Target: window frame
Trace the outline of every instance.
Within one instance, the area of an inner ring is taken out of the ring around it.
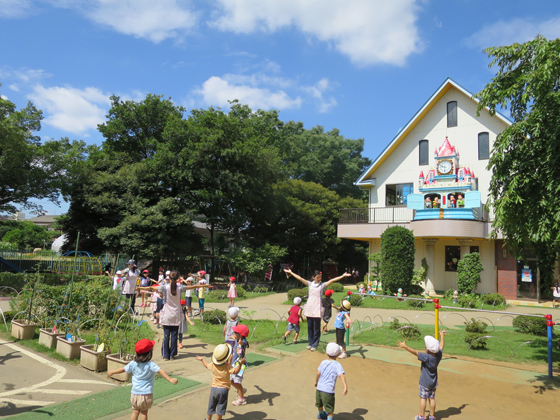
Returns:
[[[429,165],[429,140],[425,139],[423,139],[419,141],[419,166],[422,166]],[[424,150],[425,148],[424,153],[423,152],[423,148]]]
[[[478,160],[489,160],[490,152],[490,143],[489,132],[481,132],[479,133],[478,134]],[[486,137],[486,147],[485,149],[486,157],[481,157],[481,135],[485,135]]]
[[[449,101],[447,104],[447,127],[457,127],[458,125],[458,108],[457,101]],[[454,118],[455,120],[453,125],[453,119],[449,117],[451,116],[453,112],[454,111]],[[454,110],[452,108],[450,111],[450,105],[454,105]]]
[[[406,199],[406,195],[403,194],[404,200],[403,204],[397,204],[398,192],[398,186],[410,186],[410,193],[414,193],[414,183],[410,182],[411,183],[388,184],[385,185],[385,207],[406,207],[407,205]],[[394,196],[395,204],[389,204],[389,187],[394,187]],[[401,193],[403,193],[402,188],[401,189]]]
[[[457,272],[458,261],[459,262],[461,258],[460,251],[460,246],[446,245],[445,248],[445,272]],[[458,260],[456,262],[452,262],[453,258],[455,258]],[[448,263],[451,262],[451,265]]]

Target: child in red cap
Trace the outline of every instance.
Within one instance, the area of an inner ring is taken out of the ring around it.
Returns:
[[[329,289],[324,292],[324,297],[322,300],[322,305],[324,309],[322,320],[323,320],[322,332],[327,332],[329,322],[332,316],[332,308],[338,308],[334,305],[335,301],[332,298],[334,291]]]
[[[131,420],[137,420],[139,416],[141,420],[147,420],[147,414],[153,403],[153,389],[155,374],[158,373],[165,379],[173,384],[178,384],[178,379],[169,377],[160,367],[151,360],[155,341],[146,339],[141,339],[136,343],[135,348],[136,355],[135,360],[129,363],[124,367],[110,371],[106,374],[110,377],[115,374],[124,373],[132,373],[132,379],[131,402],[133,410]]]
[[[242,385],[243,377],[247,364],[242,362],[245,358],[246,349],[250,346],[247,340],[249,333],[249,329],[246,325],[240,324],[233,327],[233,336],[235,339],[235,344],[233,347],[231,365],[235,368],[241,366],[237,374],[231,374],[230,379],[231,383],[238,392],[238,397],[232,404],[236,406],[248,404],[245,397],[244,399],[244,393],[245,391]]]
[[[229,290],[227,296],[230,300],[230,307],[235,307],[234,302],[236,297],[237,298],[238,297],[236,289],[236,278],[232,276],[229,280],[228,286]]]
[[[181,324],[179,325],[178,336],[178,348],[181,349],[183,348],[182,342],[183,340],[183,335],[187,333],[188,331],[188,327],[187,322],[192,326],[196,325],[191,320],[188,314],[186,299],[181,299],[180,302],[182,308],[183,316]]]

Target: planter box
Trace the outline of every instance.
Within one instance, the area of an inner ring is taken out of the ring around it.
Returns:
[[[57,337],[57,341],[56,352],[61,355],[69,359],[75,359],[80,358],[80,352],[81,354],[80,348],[85,342],[85,340],[77,340],[74,342],[67,341],[64,337]]]
[[[107,370],[109,371],[121,368],[128,364],[131,361],[125,361],[120,358],[118,353],[110,354],[106,356],[107,362]],[[112,375],[112,378],[121,381],[130,381],[132,375],[125,372],[124,373]]]
[[[57,337],[66,335],[63,333],[54,333],[53,334],[52,329],[44,329],[42,328],[38,331],[40,331],[39,338],[39,344],[41,344],[47,347],[48,348],[56,348],[57,344]]]
[[[18,319],[18,320],[14,319],[11,323],[11,335],[18,339],[32,339],[35,334],[35,330],[37,325],[34,323],[29,323],[25,320]]]
[[[103,371],[107,370],[107,361],[106,357],[109,351],[98,352],[93,350],[94,344],[89,345],[82,345],[80,348],[81,352],[80,359],[80,364],[85,368],[97,372]]]

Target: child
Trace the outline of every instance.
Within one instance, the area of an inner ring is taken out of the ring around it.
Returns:
[[[430,409],[429,420],[435,420],[435,410],[436,406],[435,395],[438,382],[437,368],[442,358],[442,352],[444,348],[444,343],[445,329],[439,333],[441,342],[430,336],[424,336],[426,350],[425,354],[409,347],[405,341],[401,342],[397,341],[398,346],[405,349],[418,358],[421,362],[421,374],[419,384],[420,408],[420,413],[414,420],[425,420],[426,401],[429,397],[430,403]]]
[[[221,420],[223,415],[226,413],[229,390],[231,385],[230,378],[230,374],[237,374],[241,368],[241,364],[234,369],[229,362],[232,352],[232,347],[228,344],[219,344],[214,350],[212,357],[212,363],[208,363],[200,356],[195,356],[196,359],[202,362],[205,367],[213,373],[213,380],[210,394],[206,420],[212,420],[212,415],[217,414],[217,420]],[[245,359],[240,362],[245,362]]]
[[[181,324],[179,325],[178,334],[178,348],[181,349],[183,348],[182,342],[183,338],[183,334],[186,334],[188,331],[188,327],[187,322],[192,326],[196,325],[191,320],[188,315],[188,313],[186,305],[186,301],[182,298],[180,301],[182,307],[183,317]]]
[[[550,288],[553,290],[553,295],[552,308],[556,307],[555,306],[555,303],[560,300],[560,288],[558,282],[555,282],[555,285]],[[559,306],[560,308],[560,303]]]
[[[187,310],[189,316],[193,316],[192,307],[192,289],[189,289],[185,290],[185,298]],[[193,284],[194,278],[190,275],[186,280],[186,285],[188,286],[192,286]]]
[[[146,339],[141,339],[136,343],[135,348],[136,355],[135,360],[129,363],[124,367],[107,372],[109,379],[113,374],[125,373],[132,373],[132,379],[131,402],[133,410],[131,420],[136,420],[140,416],[140,420],[147,420],[147,414],[153,403],[153,389],[155,374],[158,373],[165,379],[174,385],[178,383],[178,378],[171,378],[156,364],[151,360],[155,341]]]
[[[346,346],[345,337],[346,329],[344,323],[345,319],[348,326],[351,326],[352,324],[349,314],[351,307],[350,301],[343,299],[341,302],[340,308],[335,320],[336,336],[337,343],[342,349],[342,351],[338,357],[341,359],[348,357],[346,350]]]
[[[122,271],[120,270],[118,270],[115,275],[113,279],[113,290],[116,290],[122,288]]]
[[[150,310],[152,314],[150,318],[156,325],[157,305],[157,299],[159,295],[159,293],[155,290],[153,290],[150,297]]]
[[[296,344],[299,335],[300,327],[300,319],[303,323],[301,303],[302,299],[299,297],[295,297],[293,301],[294,305],[290,309],[288,312],[289,313],[287,329],[282,339],[284,345],[288,336],[290,335],[291,331],[295,331],[293,343]]]
[[[336,380],[339,376],[344,386],[343,395],[347,395],[347,385],[342,365],[335,360],[342,351],[341,347],[335,343],[330,342],[325,349],[329,360],[323,360],[319,366],[315,384],[316,389],[316,406],[319,412],[318,419],[328,419],[332,420],[334,411],[335,401],[335,388]]]
[[[236,389],[238,393],[238,397],[232,404],[236,406],[246,405],[247,401],[244,397],[244,391],[242,384],[244,372],[247,366],[245,357],[246,349],[250,346],[246,339],[248,336],[249,330],[246,325],[241,324],[232,328],[233,332],[233,336],[235,339],[235,344],[232,351],[233,353],[231,364],[234,369],[239,367],[238,372],[231,375],[230,380],[232,384]]]
[[[228,314],[229,318],[224,326],[223,330],[224,338],[225,342],[229,344],[233,347],[235,344],[235,339],[233,339],[233,327],[237,326],[238,322],[237,318],[239,313],[239,308],[235,307],[230,307],[228,310]]]
[[[139,286],[142,287],[146,287],[151,285],[151,283],[148,274],[149,276],[149,270],[146,269],[141,272],[140,282]],[[148,306],[147,303],[147,296],[149,292],[146,290],[142,290],[140,291],[141,297],[141,302],[140,307],[144,307]]]
[[[197,289],[198,293],[199,313],[199,314],[203,314],[204,310],[205,296],[205,289],[203,288],[199,288],[201,289]],[[202,270],[198,272],[198,276],[199,280],[197,284],[202,285],[208,284],[205,278],[206,272]]]
[[[237,298],[236,285],[235,283],[236,279],[235,277],[230,277],[228,285],[229,289],[227,296],[230,300],[230,307],[233,307],[234,305],[235,298]]]
[[[332,316],[332,308],[337,306],[334,305],[334,301],[331,297],[335,291],[332,290],[327,290],[323,293],[325,297],[322,300],[322,305],[324,309],[323,315],[322,319],[324,323],[322,328],[322,332],[327,332],[328,324]]]

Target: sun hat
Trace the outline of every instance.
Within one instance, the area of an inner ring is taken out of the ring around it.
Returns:
[[[234,317],[238,316],[239,312],[239,308],[237,307],[232,307],[228,309],[228,314],[230,318],[234,318]]]
[[[329,289],[330,290],[326,290],[324,294],[325,294],[326,297],[329,297],[333,295],[334,291]]]
[[[180,302],[180,304],[184,306],[185,304],[186,306],[186,300],[185,299],[181,299]]]
[[[333,342],[331,342],[327,344],[326,350],[326,354],[331,357],[335,357],[339,355],[342,351],[342,347],[339,345]]]
[[[201,279],[199,282],[199,284],[205,284],[208,282],[204,279]]]
[[[294,298],[293,303],[296,305],[300,305],[302,301],[303,300],[299,297],[295,297],[297,298]]]
[[[426,349],[432,353],[438,353],[440,350],[440,345],[439,341],[432,336],[425,336],[424,338]]]
[[[236,280],[236,278],[232,276],[231,278],[230,276],[230,281],[233,282],[237,281]]]
[[[122,275],[122,271],[120,270],[119,269],[116,273],[116,275]]]
[[[349,300],[343,299],[341,302],[341,307],[346,310],[349,311],[351,308],[351,304]]]
[[[127,263],[127,265],[134,265],[136,264],[135,261],[136,260],[130,259]]]
[[[205,276],[206,274],[207,273],[203,270],[201,270],[197,273],[201,276]]]
[[[170,272],[169,270],[165,272],[165,275],[170,275],[171,271]]]
[[[135,344],[135,352],[138,354],[143,354],[148,352],[154,348],[155,342],[154,340],[142,339]]]
[[[227,362],[232,353],[232,346],[228,343],[222,343],[217,346],[214,350],[212,356],[212,362],[216,365],[221,365]]]
[[[240,324],[232,328],[233,331],[240,334],[240,335],[244,337],[248,337],[249,333],[249,330],[247,326],[242,324]]]

